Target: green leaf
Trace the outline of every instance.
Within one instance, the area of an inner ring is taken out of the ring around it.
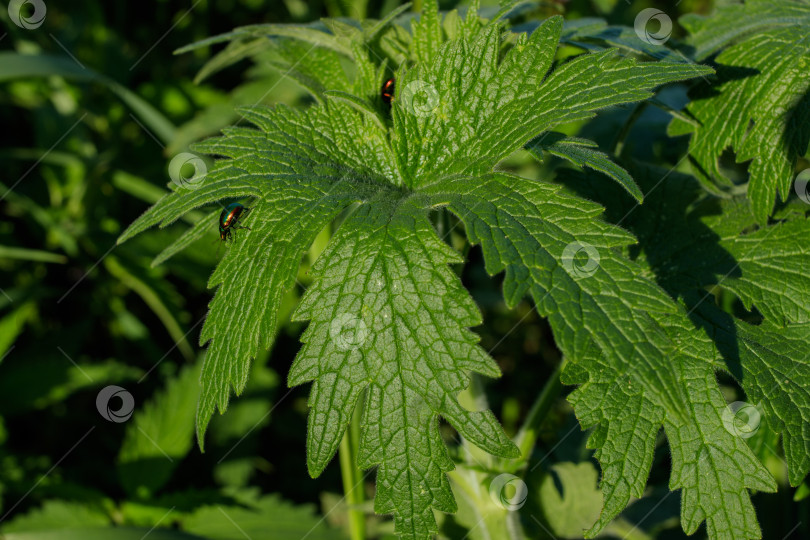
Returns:
[[[610,159],[604,152],[592,149],[598,146],[590,140],[569,137],[555,132],[551,132],[532,141],[525,147],[540,160],[543,161],[543,152],[565,159],[579,167],[588,167],[601,172],[620,183],[637,201],[642,202],[643,196],[637,185],[628,172]]]
[[[412,4],[407,2],[394,9],[387,15],[364,32],[364,37],[367,42],[371,41],[378,37],[382,31],[389,27],[394,20],[411,8]]]
[[[172,140],[175,128],[169,120],[153,106],[120,84],[88,68],[81,66],[70,58],[46,55],[25,55],[12,52],[1,52],[0,57],[0,81],[6,81],[20,78],[58,76],[78,80],[100,83],[116,94],[123,102],[127,104],[151,131],[165,144]]]
[[[798,502],[803,500],[810,496],[810,484],[804,481],[797,489],[793,498],[794,502]]]
[[[137,410],[132,421],[128,423],[123,443],[119,452],[118,471],[124,489],[131,495],[147,496],[156,493],[169,479],[173,471],[192,446],[193,442],[195,409],[199,392],[200,365],[187,366],[177,377],[169,380],[165,388]]]
[[[745,390],[747,399],[783,436],[783,444],[791,485],[798,487],[810,469],[810,437],[808,431],[810,424],[810,356],[807,345],[810,338],[810,324],[801,324],[779,327],[767,321],[757,326],[731,319],[728,315],[710,305],[702,304],[697,313],[728,365],[728,369],[738,380]],[[760,422],[756,419],[750,419],[750,429],[758,429]]]
[[[158,495],[153,495],[147,498],[131,498],[120,501],[116,509],[116,519],[131,525],[151,527],[157,523],[168,526],[179,521],[184,517],[205,505],[223,504],[228,505],[235,504],[236,498],[226,490],[220,491],[212,487],[204,488],[199,487],[187,487],[182,491],[168,491]]]
[[[395,514],[396,530],[406,538],[422,538],[436,531],[432,508],[452,513],[456,508],[444,472],[453,467],[437,429],[436,414],[443,416],[465,437],[493,454],[515,458],[519,453],[490,412],[467,412],[455,398],[468,384],[468,370],[496,377],[499,369],[477,344],[477,337],[464,328],[481,324],[477,308],[447,264],[460,261],[459,256],[439,240],[429,223],[422,201],[386,191],[361,207],[345,221],[313,268],[316,278],[293,316],[297,320],[311,320],[301,340],[305,343],[289,373],[290,385],[314,381],[310,399],[307,456],[310,473],[317,477],[333,456],[362,391],[368,387],[359,457],[361,469],[378,465],[375,512]]]
[[[342,64],[342,56],[333,50],[313,45],[305,41],[288,38],[269,42],[272,56],[267,60],[268,64],[275,68],[282,77],[290,77],[311,94],[319,102],[324,101],[324,92],[329,89],[333,90],[350,91],[351,87],[350,80]]]
[[[229,249],[209,282],[211,286],[220,285],[201,335],[202,344],[218,335],[209,348],[202,374],[203,386],[198,415],[198,430],[200,438],[215,407],[226,409],[231,384],[238,393],[246,382],[250,359],[260,347],[270,348],[276,329],[277,311],[284,294],[294,283],[300,260],[316,236],[343,208],[361,199],[375,187],[381,187],[380,172],[393,171],[393,165],[384,153],[385,145],[381,130],[368,123],[348,105],[331,104],[327,107],[314,108],[308,117],[284,107],[273,110],[257,108],[244,110],[245,116],[267,131],[231,127],[223,138],[198,146],[199,150],[239,158],[220,162],[194,191],[181,190],[163,198],[123,234],[120,241],[155,223],[170,223],[194,206],[213,202],[226,197],[254,196],[255,203],[244,223],[252,229],[235,231],[240,240]],[[267,278],[266,287],[257,288],[254,283]],[[364,141],[371,146],[359,146],[356,141]]]
[[[422,10],[418,19],[413,20],[411,24],[413,39],[411,45],[414,58],[421,62],[429,63],[438,51],[438,49],[443,40],[443,35],[438,10],[438,2],[427,2]]]
[[[723,199],[706,198],[693,177],[650,166],[635,166],[631,171],[637,182],[654,194],[642,207],[634,207],[630,201],[594,178],[583,183],[579,178],[570,180],[572,186],[584,187],[584,196],[607,203],[611,220],[620,221],[636,235],[644,248],[642,256],[655,271],[658,281],[672,296],[718,284],[735,293],[749,310],[755,308],[775,325],[810,322],[810,293],[805,274],[810,255],[805,239],[810,231],[810,222],[802,215],[791,220],[759,228],[749,201],[745,198]]]
[[[45,500],[40,508],[36,508],[22,515],[15,517],[2,525],[3,537],[7,538],[16,536],[8,533],[19,533],[33,531],[46,531],[54,529],[77,529],[89,527],[101,527],[110,525],[111,521],[106,511],[98,505],[94,504],[57,500]]]
[[[283,102],[291,102],[299,96],[298,88],[291,84],[287,85],[283,83],[283,73],[262,73],[231,90],[225,97],[212,103],[206,108],[200,111],[192,118],[177,128],[174,138],[164,151],[164,155],[174,156],[187,149],[189,145],[202,138],[212,136],[219,133],[221,129],[241,119],[235,109],[242,106]],[[273,92],[268,92],[268,88],[272,88]]]
[[[328,19],[307,26],[275,24],[246,26],[227,33],[212,37],[178,49],[175,54],[186,53],[201,47],[224,42],[228,43],[225,49],[218,53],[205,64],[194,79],[198,83],[211,75],[241,60],[269,50],[273,51],[275,57],[269,62],[300,83],[319,100],[324,89],[348,90],[340,85],[348,80],[339,59],[353,56],[353,43],[371,44],[388,28],[392,21],[411,6],[407,3],[396,8],[380,21],[366,20],[360,28],[336,19]]]
[[[37,315],[37,305],[33,302],[26,302],[4,316],[0,320],[0,362],[13,347],[16,340],[25,327],[26,323]]]
[[[660,168],[641,166],[630,169],[637,182],[647,192],[644,206],[638,207],[613,186],[607,188],[596,178],[572,178],[568,184],[594,199],[611,202],[608,220],[620,222],[639,237],[638,262],[656,275],[658,282],[675,298],[681,298],[691,322],[671,318],[664,330],[677,349],[663,355],[680,373],[664,386],[670,378],[663,367],[654,374],[660,388],[670,387],[691,393],[700,388],[706,397],[700,403],[718,402],[713,370],[722,369],[735,377],[746,393],[748,401],[765,415],[773,428],[782,432],[791,484],[798,485],[810,469],[810,446],[806,442],[806,420],[810,415],[810,402],[805,391],[810,377],[810,359],[805,352],[807,325],[802,298],[808,285],[796,268],[807,268],[810,256],[802,247],[796,247],[796,238],[810,235],[810,222],[802,215],[789,222],[776,223],[752,232],[756,219],[747,200],[720,201],[705,194],[694,178]],[[706,405],[694,407],[707,449],[694,447],[694,435],[685,436],[664,424],[674,460],[672,487],[696,482],[677,473],[678,460],[683,460],[690,469],[723,481],[698,484],[697,498],[685,491],[682,509],[683,529],[690,533],[706,516],[711,537],[755,538],[760,535],[750,502],[742,496],[744,486],[769,491],[774,488],[773,481],[739,441],[745,441],[728,424],[728,412],[719,401],[720,421]],[[704,289],[718,286],[737,293],[744,302],[768,316],[757,327],[714,308],[714,298]],[[593,378],[572,396],[580,420],[589,425],[586,414],[604,414],[605,402],[592,410],[601,394],[582,395],[593,383]],[[605,448],[614,448],[619,438],[611,431],[595,432],[592,441],[604,466]],[[724,518],[717,514],[717,494],[722,492],[725,508],[745,509],[743,513]],[[628,404],[616,402],[615,416],[631,418]],[[675,413],[682,398],[673,397],[667,407]],[[648,414],[644,405],[634,411],[640,415]],[[726,448],[726,458],[717,454],[719,448]],[[715,426],[709,437],[705,428]],[[609,475],[605,470],[603,486]],[[612,396],[613,389],[603,389]]]
[[[268,45],[267,39],[263,36],[254,36],[249,34],[245,38],[240,32],[233,32],[242,39],[231,41],[227,44],[225,49],[206,62],[194,78],[194,83],[199,84],[212,75],[237,62],[267,49]],[[191,47],[187,47],[176,51],[176,54],[189,51]]]
[[[164,326],[179,350],[187,360],[192,360],[195,356],[192,348],[186,337],[187,332],[183,331],[175,315],[166,303],[165,300],[177,295],[175,291],[161,282],[152,279],[147,275],[136,275],[137,270],[130,270],[113,255],[104,259],[104,265],[107,270],[124,285],[134,291],[144,301],[160,320]]]
[[[261,37],[284,37],[304,41],[312,45],[332,50],[345,56],[351,56],[348,41],[323,31],[323,24],[317,22],[309,25],[275,24],[253,25],[237,28],[230,32],[208,38],[181,48],[175,51],[175,54],[181,54],[209,45],[224,42],[235,43],[234,48],[224,50],[207,63],[201,72],[207,76],[222,68],[246,57],[253,50],[240,48],[239,44],[243,39],[254,40]],[[205,77],[197,75],[201,79]],[[208,68],[209,64],[213,68]]]
[[[371,107],[367,101],[347,92],[336,91],[332,90],[325,93],[326,97],[346,103],[365,115],[370,119],[376,123],[379,128],[384,129],[384,126],[382,121],[375,110]]]
[[[464,223],[471,243],[481,242],[489,273],[505,270],[504,297],[511,306],[529,291],[540,313],[549,317],[557,345],[578,368],[588,373],[588,380],[567,380],[583,384],[570,398],[584,427],[598,427],[589,441],[602,465],[605,506],[600,519],[588,534],[595,535],[628,504],[631,496],[641,497],[659,428],[664,424],[673,456],[672,488],[684,488],[684,531],[693,532],[704,518],[714,539],[734,530],[741,534],[756,535],[758,530],[746,487],[772,491],[774,482],[745,445],[723,430],[721,411],[724,405],[707,358],[711,356],[706,344],[686,342],[692,324],[661,290],[640,276],[640,271],[613,249],[633,242],[633,238],[621,230],[594,219],[600,210],[559,192],[559,188],[505,175],[491,175],[488,181],[463,179],[439,183],[432,201],[445,201]],[[732,505],[741,512],[733,521],[717,513],[720,504]],[[566,254],[569,245],[588,254],[588,261],[579,262]],[[733,448],[733,458],[728,459],[720,448]],[[719,502],[717,492],[727,493]]]
[[[781,28],[806,25],[810,16],[810,4],[802,0],[781,0],[777,2],[766,0],[747,0],[746,2],[719,6],[715,14],[709,17],[692,14],[681,17],[680,22],[691,32],[689,43],[695,47],[694,57],[703,60],[722,49],[753,34]]]
[[[110,527],[104,528],[65,530],[58,529],[45,531],[4,534],[4,540],[141,540],[148,535],[151,540],[204,540],[204,537],[192,535],[172,530],[158,528]]]
[[[68,260],[65,256],[47,251],[41,250],[4,246],[0,245],[0,257],[12,259],[64,264]]]
[[[736,262],[738,266],[728,273],[721,285],[736,294],[742,301],[747,310],[751,310],[755,306],[767,320],[781,327],[791,323],[810,323],[810,292],[806,272],[810,254],[807,237],[810,232],[810,222],[804,219],[774,224],[749,233],[742,229],[728,231],[728,225],[735,223],[730,217],[739,212],[747,216],[753,222],[753,215],[750,209],[727,203],[724,207],[724,215],[703,219],[705,224],[721,235],[719,243]]]
[[[651,96],[651,90],[659,85],[711,73],[710,68],[687,64],[641,63],[619,56],[615,49],[576,57],[549,73],[562,29],[562,18],[553,16],[528,37],[519,34],[515,44],[500,61],[501,28],[494,24],[483,29],[472,38],[454,40],[445,44],[432,63],[419,65],[397,76],[397,94],[394,102],[392,145],[401,158],[403,174],[411,186],[417,187],[451,174],[485,174],[499,162],[540,134],[560,124],[590,118],[599,110],[608,106],[642,100]]]
[[[474,180],[460,176],[443,180],[419,190],[429,195],[433,205],[447,205],[465,225],[468,239],[476,245],[481,242],[488,272],[492,274],[505,270],[504,297],[509,306],[514,306],[527,293],[532,295],[541,314],[551,316],[552,325],[559,322],[566,327],[570,337],[556,336],[558,344],[568,354],[568,346],[580,346],[588,329],[583,327],[583,320],[613,326],[615,321],[608,319],[631,320],[637,318],[628,311],[639,308],[660,313],[673,312],[675,308],[670,299],[652,282],[638,278],[636,266],[613,250],[636,241],[627,232],[596,219],[602,211],[601,207],[561,192],[560,187],[511,175],[494,173]],[[578,244],[590,258],[581,268],[571,248]],[[572,295],[579,298],[578,307],[557,311]]]
[[[650,451],[673,394],[685,395],[668,360],[674,348],[662,333],[668,316],[684,318],[677,305],[620,252],[635,237],[599,219],[602,209],[549,183],[492,172],[500,161],[556,125],[592,117],[599,109],[650,97],[656,86],[712,72],[701,66],[634,61],[611,50],[575,57],[552,70],[562,26],[559,16],[549,19],[529,37],[508,35],[501,22],[484,23],[472,8],[464,21],[452,16],[442,22],[434,2],[428,3],[412,40],[393,30],[380,35],[416,63],[399,68],[390,124],[368,117],[388,110],[374,108],[388,59],[376,58],[332,21],[335,43],[347,45],[357,68],[349,98],[318,103],[300,112],[285,108],[250,107],[240,111],[259,129],[229,128],[221,138],[194,146],[196,151],[225,156],[193,190],[180,188],[159,201],[121,235],[119,243],[153,225],[167,226],[192,209],[226,199],[244,199],[250,210],[240,221],[230,247],[208,283],[217,288],[200,340],[210,342],[202,370],[198,422],[199,442],[216,407],[224,412],[232,391],[244,390],[252,357],[272,345],[283,295],[293,286],[300,261],[316,236],[340,216],[340,224],[312,269],[313,279],[293,317],[310,322],[287,382],[293,385],[312,381],[306,464],[314,477],[330,462],[359,400],[364,399],[358,466],[377,467],[376,512],[393,514],[398,535],[423,540],[436,532],[435,510],[451,512],[457,508],[445,473],[454,467],[437,428],[440,415],[467,440],[495,456],[515,457],[519,454],[490,411],[469,411],[458,402],[458,394],[468,386],[471,372],[496,377],[500,372],[469,329],[482,321],[476,306],[449,265],[464,260],[437,236],[428,213],[446,205],[464,223],[470,242],[482,244],[489,273],[505,271],[504,296],[512,307],[528,292],[549,320],[565,355],[584,363],[598,346],[610,367],[605,376],[631,373],[637,388],[655,388],[657,370],[668,373],[667,386],[644,403],[634,389],[634,404],[651,412],[632,437]],[[760,470],[750,467],[752,478],[736,472],[735,501],[748,501],[744,486],[770,487]],[[670,423],[697,441],[701,426],[680,406]],[[576,247],[589,246],[601,256],[592,277],[583,274]],[[720,399],[715,383],[706,376],[694,395]],[[588,162],[615,173],[629,191],[635,192],[627,177],[592,154]],[[630,497],[611,499],[611,512],[619,512]],[[633,479],[642,486],[647,472],[642,462]],[[615,484],[623,480],[618,468],[607,468]],[[684,444],[683,451],[695,453],[704,447]],[[437,48],[427,37],[448,39]],[[308,28],[298,39],[315,39]],[[661,336],[648,344],[651,331]]]
[[[508,474],[498,477],[481,470],[481,466],[473,465],[457,464],[454,470],[449,472],[453,494],[457,502],[458,508],[452,518],[452,522],[463,527],[467,530],[467,537],[473,540],[484,540],[501,537],[511,524],[510,521],[516,517],[515,513],[509,511],[509,506],[505,504],[497,504],[501,501],[496,497],[491,497],[488,487],[498,480],[505,486],[510,480],[512,485],[505,489],[516,489],[521,486],[514,475]],[[466,446],[476,452],[475,447]],[[442,526],[442,533],[448,527]],[[495,495],[500,496],[500,491],[496,491]]]
[[[634,28],[623,26],[609,26],[603,19],[587,18],[581,18],[566,22],[561,37],[561,42],[587,50],[601,50],[606,48],[615,47],[625,52],[654,58],[663,61],[690,63],[689,59],[682,54],[663,45],[643,40],[637,35]]]
[[[209,233],[216,229],[218,217],[222,210],[218,208],[206,215],[185,232],[156,256],[150,266],[156,267],[186,248]]]
[[[810,4],[806,2],[767,2],[755,0],[721,9],[712,17],[692,27],[695,34],[690,38],[700,58],[737,39],[742,40],[722,51],[717,57],[719,82],[696,97],[686,110],[699,122],[698,127],[675,118],[669,128],[670,135],[691,134],[689,150],[695,174],[710,191],[720,193],[733,187],[728,175],[720,166],[720,157],[727,148],[734,150],[737,163],[748,162],[748,195],[759,223],[765,224],[772,211],[778,194],[785,201],[791,191],[797,157],[806,153],[810,139],[810,103],[808,99],[810,80],[806,75],[810,62],[810,44],[804,30],[810,22]]]
[[[49,355],[39,354],[28,355],[9,353],[0,364],[0,411],[5,415],[17,414],[32,409],[41,409],[64,400],[76,392],[86,389],[96,389],[101,385],[126,381],[139,378],[143,373],[141,369],[110,360],[90,363],[77,351],[67,347],[62,353],[58,350]]]
[[[592,463],[588,462],[579,463],[563,462],[551,466],[549,472],[545,474],[539,482],[538,493],[543,520],[557,538],[577,538],[589,527],[598,516],[602,503],[602,496],[598,488],[598,472]],[[562,488],[561,492],[557,486],[557,481]]]
[[[275,494],[248,501],[244,507],[231,505],[204,506],[181,520],[183,530],[202,535],[209,540],[231,540],[237,538],[249,538],[253,540],[299,540],[303,538],[310,540],[336,540],[344,537],[337,532],[329,530],[308,506],[295,506]]]

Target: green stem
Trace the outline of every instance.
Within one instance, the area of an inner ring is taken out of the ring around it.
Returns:
[[[349,426],[341,441],[339,449],[339,457],[345,497],[348,508],[350,535],[351,540],[365,540],[365,518],[362,506],[364,499],[364,484],[362,472],[356,467],[356,456],[359,443],[360,404],[356,408]]]
[[[325,0],[324,3],[326,7],[327,15],[331,18],[337,18],[342,16],[343,14],[342,6],[338,0]]]
[[[633,110],[614,141],[612,151],[613,156],[620,156],[624,148],[626,139],[634,124],[644,111],[648,103],[645,101],[637,104]]]
[[[525,532],[520,521],[520,514],[514,510],[507,513],[505,520],[506,526],[506,530],[509,540],[520,540],[526,537]]]
[[[352,4],[354,9],[351,16],[355,18],[359,21],[365,20],[368,16],[368,0],[354,0]]]
[[[536,441],[539,429],[556,400],[562,392],[563,386],[560,380],[560,373],[567,362],[564,357],[563,359],[548,379],[543,389],[534,402],[523,424],[516,437],[516,443],[521,452],[521,461],[527,461],[530,455]]]
[[[449,227],[448,226],[448,219],[446,215],[446,208],[438,208],[436,212],[434,225],[436,229],[437,235],[441,238],[446,241],[445,236]]]

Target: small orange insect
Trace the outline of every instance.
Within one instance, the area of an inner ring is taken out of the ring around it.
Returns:
[[[381,91],[381,98],[386,104],[390,105],[394,94],[395,88],[395,78],[391,78],[384,82]]]

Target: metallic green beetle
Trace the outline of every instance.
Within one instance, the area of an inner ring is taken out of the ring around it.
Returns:
[[[241,216],[247,213],[250,209],[239,203],[231,203],[222,210],[219,219],[219,230],[221,241],[225,241],[231,238],[233,228],[234,229],[245,229],[250,230],[248,227],[238,226],[237,223]]]

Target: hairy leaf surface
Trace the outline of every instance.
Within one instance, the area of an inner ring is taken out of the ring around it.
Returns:
[[[683,22],[694,32],[691,41],[701,59],[725,44],[734,43],[717,56],[719,82],[696,97],[686,110],[698,121],[698,125],[675,118],[669,128],[671,136],[691,133],[690,150],[694,173],[709,190],[716,192],[728,191],[733,185],[728,172],[720,168],[721,156],[726,149],[734,150],[736,163],[748,162],[748,195],[759,223],[764,224],[772,211],[778,195],[785,201],[791,192],[797,158],[806,153],[810,139],[810,79],[806,76],[810,63],[810,34],[806,31],[810,21],[810,1],[771,2],[755,0],[721,9],[709,19],[687,19]]]
[[[562,29],[561,17],[550,18],[530,35],[510,35],[499,20],[482,21],[472,8],[463,20],[453,13],[443,19],[431,1],[407,40],[401,27],[346,28],[335,22],[300,30],[271,28],[269,32],[332,51],[305,61],[300,71],[317,102],[304,110],[252,107],[239,111],[259,129],[236,127],[194,149],[224,157],[198,186],[180,188],[159,201],[122,235],[121,241],[156,224],[166,226],[194,207],[238,199],[250,208],[234,231],[232,243],[209,281],[217,290],[200,339],[208,344],[197,419],[200,442],[214,409],[225,410],[231,392],[244,390],[250,361],[259,349],[272,346],[282,296],[293,286],[300,259],[320,231],[341,222],[313,269],[314,279],[293,316],[309,323],[288,379],[291,385],[312,382],[306,459],[311,475],[319,475],[331,459],[361,398],[363,410],[359,466],[377,466],[376,512],[395,514],[396,533],[406,538],[426,538],[437,531],[433,510],[452,512],[457,508],[445,473],[454,467],[438,431],[438,416],[445,418],[465,439],[496,456],[515,457],[518,452],[490,411],[468,411],[457,400],[473,372],[495,377],[500,373],[469,328],[482,323],[479,311],[448,265],[463,261],[433,230],[430,212],[451,210],[463,222],[469,241],[482,244],[489,273],[505,271],[504,296],[511,307],[528,293],[550,322],[561,350],[592,376],[582,394],[616,388],[613,414],[591,401],[584,423],[624,427],[615,438],[615,448],[645,449],[630,456],[602,450],[607,488],[615,491],[597,529],[643,488],[656,432],[662,424],[677,432],[678,467],[672,483],[700,501],[688,524],[692,530],[708,514],[721,530],[727,523],[714,515],[704,493],[727,482],[727,500],[738,506],[752,532],[746,488],[770,489],[770,480],[744,446],[720,436],[721,446],[709,448],[706,441],[715,434],[722,402],[708,363],[695,352],[681,364],[670,361],[677,347],[666,325],[689,326],[680,306],[623,254],[635,237],[601,219],[602,208],[551,183],[495,172],[500,161],[559,124],[591,118],[599,109],[649,98],[657,86],[711,73],[711,69],[687,63],[640,62],[611,49],[567,59],[553,68]],[[623,170],[579,140],[579,153],[556,147],[555,152],[608,173],[637,197],[641,192]],[[689,460],[700,452],[721,461],[724,447],[740,451],[732,469],[709,485],[698,485],[701,471],[689,470]],[[329,63],[319,73],[333,70],[332,52],[354,59],[357,69],[351,85],[317,76],[319,60]],[[380,102],[379,89],[391,61],[396,68],[396,92],[390,108]],[[379,55],[393,49],[410,61],[402,65]],[[694,403],[706,409],[699,415],[689,412]],[[235,33],[260,35],[266,28]],[[696,381],[686,388],[677,377]]]
[[[731,496],[746,487],[772,491],[775,483],[753,456],[729,420],[732,416],[719,399],[713,371],[722,369],[734,377],[745,391],[747,401],[768,417],[768,423],[782,433],[791,484],[798,485],[810,469],[810,446],[807,442],[807,420],[810,416],[807,386],[810,375],[810,358],[800,344],[807,334],[806,314],[803,307],[808,285],[797,268],[810,265],[810,252],[796,243],[796,236],[810,235],[810,222],[802,215],[794,215],[792,220],[751,231],[756,222],[750,203],[742,198],[722,202],[705,194],[694,178],[655,167],[638,166],[629,170],[645,192],[645,204],[639,207],[615,187],[606,188],[599,178],[572,174],[565,184],[608,205],[607,220],[621,223],[637,235],[640,247],[634,250],[637,262],[652,271],[661,285],[679,304],[685,316],[666,320],[665,333],[675,347],[664,356],[678,367],[668,384],[680,387],[691,404],[689,414],[697,417],[700,431],[693,434],[704,442],[696,446],[692,436],[684,437],[680,426],[664,424],[674,460],[671,487],[697,485],[696,498],[685,488],[682,509],[684,529],[689,533],[706,517],[711,538],[757,538],[760,532],[748,497]],[[728,294],[736,294],[746,307],[760,311],[766,318],[756,326],[716,308],[714,296],[705,289],[712,286],[725,288]],[[593,377],[572,396],[579,416],[599,402],[597,393],[587,391],[593,383]],[[598,430],[592,441],[603,461],[606,448],[612,448],[621,437],[610,431],[599,437]],[[701,471],[691,481],[676,472],[680,454],[688,472]],[[661,382],[668,381],[665,370],[655,373]],[[648,407],[641,406],[637,411],[644,416]],[[615,408],[619,418],[628,414]],[[582,380],[573,370],[569,377]],[[617,456],[626,467],[628,459]],[[705,404],[714,403],[715,412]]]

